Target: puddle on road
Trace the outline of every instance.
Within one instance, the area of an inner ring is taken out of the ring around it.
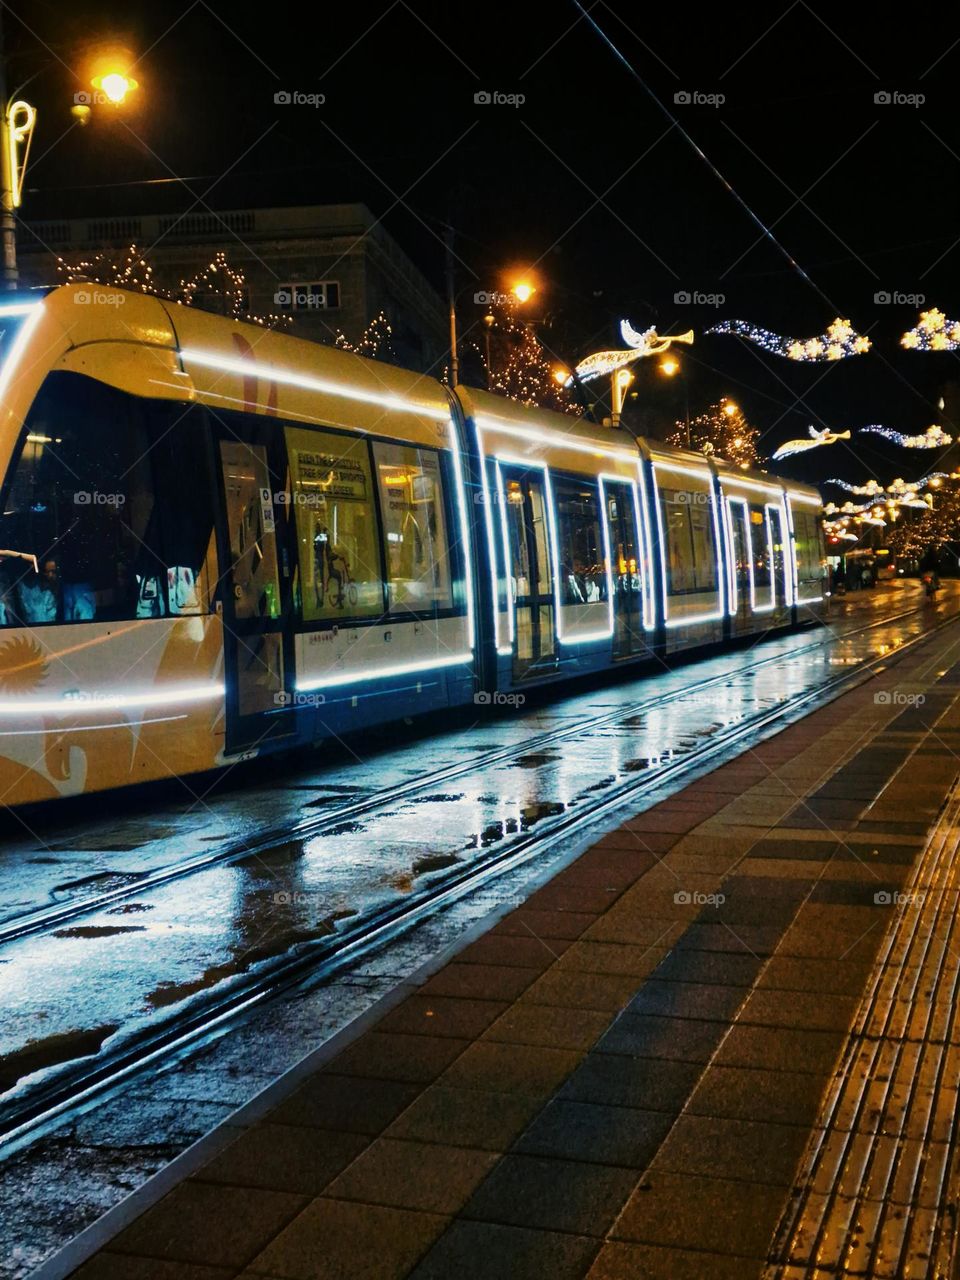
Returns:
[[[138,884],[146,876],[146,872],[129,873],[105,871],[72,881],[63,882],[54,886],[51,892],[52,899],[58,903],[77,897],[87,897],[92,889],[100,894]]]
[[[412,873],[414,877],[444,869],[456,864],[460,861],[458,856],[451,854],[435,854],[421,857],[415,860],[412,867]]]
[[[0,1057],[0,1090],[5,1091],[15,1085],[20,1079],[37,1071],[79,1058],[96,1054],[105,1040],[119,1029],[117,1024],[109,1024],[83,1031],[76,1031],[58,1034],[39,1040],[30,1041],[21,1049]]]
[[[515,768],[534,769],[539,768],[546,764],[563,759],[558,753],[543,752],[545,753],[532,753],[518,757],[509,763],[509,767]]]
[[[521,830],[527,830],[545,818],[557,816],[563,813],[567,806],[561,802],[542,802],[523,807],[521,811]]]
[[[94,926],[75,926],[66,929],[55,931],[52,936],[61,939],[100,939],[122,934],[146,931],[146,926],[138,925]]]

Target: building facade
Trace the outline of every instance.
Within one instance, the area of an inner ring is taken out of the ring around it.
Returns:
[[[399,365],[440,375],[445,365],[446,321],[444,304],[427,279],[363,204],[342,204],[224,211],[51,220],[21,225],[18,231],[18,258],[23,286],[51,285],[60,282],[59,259],[72,263],[101,251],[122,250],[135,243],[153,269],[159,288],[171,291],[206,268],[218,250],[223,251],[231,268],[244,272],[248,310],[255,315],[290,314],[293,335],[332,344],[338,332],[357,343],[369,323],[382,311],[393,328],[392,348]],[[196,305],[216,307],[222,294],[197,295]]]

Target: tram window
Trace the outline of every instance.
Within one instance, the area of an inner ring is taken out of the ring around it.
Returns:
[[[770,588],[771,583],[771,569],[768,538],[768,526],[763,506],[750,505],[750,524],[754,579],[754,583],[757,590]]]
[[[607,598],[607,569],[601,529],[598,490],[594,484],[555,477],[553,486],[558,525],[560,572],[563,604],[598,602]]]
[[[676,595],[717,590],[716,556],[710,494],[706,492],[664,487],[659,489],[666,544],[664,550],[669,594]]]
[[[141,618],[146,600],[152,617],[165,613],[164,566],[157,549],[157,522],[150,459],[150,438],[145,415],[137,410],[138,400],[96,381],[73,373],[57,372],[48,376],[28,414],[14,468],[5,485],[0,530],[0,625],[32,625]]]
[[[357,437],[288,426],[286,433],[291,479],[291,497],[296,513],[303,618],[309,622],[380,616],[384,608],[379,548],[380,542],[367,440]]]
[[[386,550],[388,600],[391,609],[449,608],[452,604],[450,566],[444,516],[444,507],[439,457],[436,451],[389,443],[374,443],[373,450],[378,480]]]
[[[807,511],[793,509],[793,513],[798,571],[799,577],[804,580],[811,580],[819,578],[821,574],[821,555],[817,517]]]
[[[144,401],[143,407],[148,416],[151,442],[150,457],[153,469],[160,529],[155,538],[165,568],[167,607],[171,616],[189,616],[208,612],[218,575],[212,491],[203,418],[205,411],[197,406]],[[158,616],[162,611],[162,598],[154,600],[150,583],[142,587],[137,616]]]

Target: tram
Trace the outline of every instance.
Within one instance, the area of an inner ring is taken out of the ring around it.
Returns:
[[[69,285],[0,305],[0,804],[16,806],[204,770],[442,708],[502,701],[535,686],[819,618],[827,605],[817,491],[475,390],[447,388],[433,378],[144,295],[99,286]]]

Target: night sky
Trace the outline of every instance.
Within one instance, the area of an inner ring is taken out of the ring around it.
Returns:
[[[918,318],[915,304],[877,305],[875,293],[912,294],[960,319],[960,133],[956,101],[960,26],[932,6],[900,9],[888,27],[878,7],[807,4],[651,6],[596,2],[586,6],[638,75],[809,275],[812,285],[770,244],[573,3],[462,6],[396,3],[361,5],[146,3],[61,5],[34,1],[5,10],[9,89],[37,71],[27,95],[40,109],[23,213],[27,218],[354,201],[366,202],[435,284],[443,288],[442,224],[454,225],[464,332],[481,321],[471,290],[503,288],[506,268],[533,266],[539,279],[536,313],[545,342],[566,363],[600,346],[619,346],[618,319],[669,333],[695,327],[698,342],[685,356],[691,412],[728,393],[761,428],[766,452],[814,424],[843,429],[878,422],[914,433],[937,421],[936,399],[947,390],[949,412],[960,413],[956,355],[902,353],[896,340]],[[873,353],[834,365],[796,365],[730,338],[701,336],[715,319],[742,318],[785,334],[812,338],[839,313],[873,339]],[[87,128],[72,127],[69,107],[100,37],[132,49],[141,86],[135,111],[98,113]],[[935,458],[857,441],[797,461],[790,473],[805,478],[909,475],[934,464]],[[682,390],[642,367],[637,391],[682,413]],[[280,90],[326,95],[322,107],[275,104]],[[474,103],[477,91],[525,95],[523,105]],[[682,293],[724,295],[719,306],[678,305]],[[680,91],[724,97],[720,104],[674,104]],[[878,92],[924,96],[921,105],[874,102]]]

